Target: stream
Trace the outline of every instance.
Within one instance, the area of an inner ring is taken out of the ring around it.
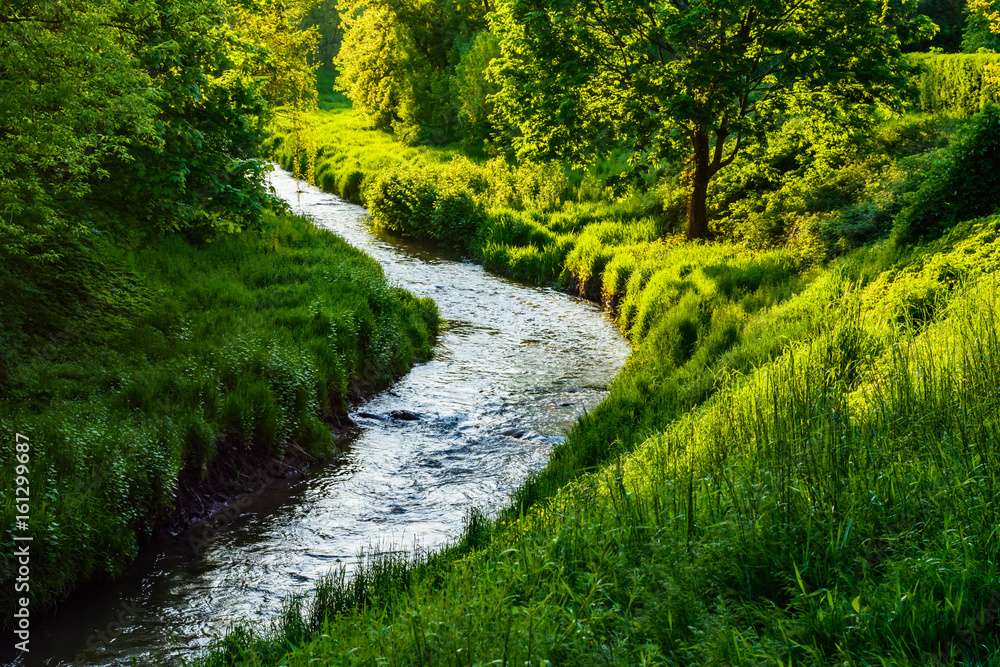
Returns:
[[[459,536],[471,507],[495,513],[529,474],[544,466],[552,448],[581,414],[598,403],[629,352],[626,344],[597,306],[552,289],[526,287],[489,274],[472,262],[454,260],[372,235],[363,210],[276,170],[269,176],[274,189],[292,208],[376,258],[391,282],[437,302],[444,324],[432,361],[418,366],[391,388],[351,410],[360,432],[338,460],[313,471],[306,479],[261,494],[232,521],[198,538],[197,549],[177,545],[144,555],[120,582],[81,594],[43,626],[32,629],[32,657],[47,665],[171,664],[194,657],[236,621],[249,621],[261,627],[274,618],[291,595],[308,593],[318,579],[343,563],[349,570],[363,550],[436,548]]]

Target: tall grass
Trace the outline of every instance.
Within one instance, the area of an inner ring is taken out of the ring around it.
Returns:
[[[631,451],[623,446],[616,457],[491,523],[475,523],[463,548],[416,563],[389,562],[362,570],[362,584],[337,581],[322,596],[350,603],[315,607],[312,630],[288,640],[233,636],[228,655],[214,654],[216,664],[717,664],[985,664],[1000,654],[997,473],[1000,414],[1000,306],[995,261],[1000,218],[965,224],[944,240],[900,257],[879,246],[856,253],[826,270],[810,272],[796,294],[745,313],[741,334],[711,365],[699,365],[717,389],[681,412],[668,410]],[[663,408],[657,398],[685,376],[642,352],[657,339],[646,336],[625,376],[644,380],[648,412]],[[630,382],[618,381],[599,414],[610,431],[637,419]],[[911,287],[937,284],[931,311],[908,310]],[[372,587],[378,594],[351,595],[351,586]],[[695,356],[703,353],[712,336],[697,339]],[[595,425],[584,420],[569,441]]]
[[[668,176],[657,199],[645,191],[611,194],[592,179],[567,179],[569,195],[548,210],[491,202],[488,179],[470,252],[490,269],[533,282],[555,283],[603,303],[636,350],[601,405],[579,421],[542,471],[529,480],[497,519],[474,521],[458,544],[440,553],[385,565],[397,578],[380,578],[371,562],[360,570],[361,583],[329,582],[307,616],[312,629],[302,633],[299,611],[264,635],[244,630],[208,659],[213,664],[981,664],[1000,656],[996,471],[1000,403],[994,390],[1000,380],[997,287],[1000,217],[944,228],[942,239],[914,247],[883,240],[930,165],[939,161],[958,120],[914,115],[884,123],[870,142],[851,148],[812,145],[802,157],[803,136],[816,129],[795,123],[719,182],[715,198],[728,242],[689,244],[669,233],[677,202]],[[405,220],[419,234],[423,215]],[[378,593],[351,594],[353,584]]]
[[[301,218],[271,214],[261,232],[248,232],[198,247],[175,237],[144,241],[126,250],[106,248],[102,263],[117,291],[108,298],[114,307],[96,308],[84,317],[35,337],[30,348],[12,363],[0,409],[0,431],[26,433],[33,443],[31,469],[31,533],[38,547],[32,562],[32,600],[38,610],[50,605],[83,580],[116,575],[133,559],[139,546],[205,479],[240,492],[239,481],[212,474],[215,468],[251,464],[257,470],[288,455],[298,459],[327,457],[334,445],[330,427],[344,421],[350,396],[388,385],[416,361],[428,357],[437,324],[435,306],[388,284],[376,262]],[[13,448],[1,448],[0,488],[13,489]],[[15,500],[7,493],[0,500],[6,544],[10,544]]]

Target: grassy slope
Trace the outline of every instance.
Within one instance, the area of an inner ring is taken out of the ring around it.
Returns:
[[[334,446],[329,425],[343,420],[351,393],[384,387],[416,361],[428,357],[437,322],[434,305],[388,285],[376,263],[338,238],[297,217],[269,213],[264,228],[197,247],[175,238],[148,241],[127,250],[110,246],[99,248],[101,297],[62,329],[35,338],[13,367],[0,408],[2,431],[27,433],[33,442],[31,468],[32,593],[35,610],[46,607],[82,580],[118,573],[134,556],[140,542],[208,479],[216,491],[247,491],[226,476],[231,468],[259,469],[286,456],[298,461],[328,455]],[[12,448],[3,448],[0,487],[13,488]],[[6,493],[0,503],[4,525],[13,526],[13,499]],[[4,596],[12,589],[7,580],[15,568],[5,566]]]
[[[590,218],[574,205],[550,215],[524,214],[535,227],[508,246],[543,250],[562,234],[558,271],[547,274],[604,301],[637,349],[603,405],[579,422],[545,471],[523,488],[513,506],[495,523],[474,521],[461,544],[422,563],[375,561],[350,583],[332,578],[303,620],[295,607],[267,640],[242,630],[210,661],[219,664],[478,664],[553,660],[557,664],[884,662],[901,664],[991,660],[997,655],[999,626],[996,467],[1000,420],[996,272],[1000,265],[1000,218],[964,223],[940,241],[901,253],[886,242],[875,242],[828,264],[814,264],[793,248],[756,251],[722,243],[699,245],[656,239],[656,229],[629,204]],[[389,141],[365,129],[350,111],[319,115],[327,129],[354,123],[354,140]],[[899,158],[918,170],[929,144]],[[442,153],[428,151],[411,157],[431,169]],[[364,168],[364,145],[350,146],[361,157],[352,168]],[[491,268],[516,275],[509,260]],[[340,148],[320,158],[336,165]]]

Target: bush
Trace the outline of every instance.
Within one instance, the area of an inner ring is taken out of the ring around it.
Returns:
[[[409,238],[428,241],[465,250],[469,248],[485,216],[481,206],[475,202],[468,192],[458,189],[443,191],[434,182],[420,176],[392,173],[377,180],[366,197],[373,225],[376,230],[385,231]]]
[[[453,192],[438,195],[434,203],[433,210],[428,221],[426,235],[432,240],[447,245],[467,249],[484,219],[484,212],[466,192]]]
[[[975,117],[958,138],[945,157],[937,163],[911,200],[898,216],[895,225],[896,241],[906,243],[935,237],[956,222],[986,215],[996,210],[1000,204],[997,194],[1000,190],[1000,108],[990,105]]]
[[[398,173],[394,173],[377,179],[367,194],[366,199],[373,225],[378,230],[408,236],[414,236],[415,222],[429,220],[433,212],[437,194],[435,187],[428,181],[419,177]]]

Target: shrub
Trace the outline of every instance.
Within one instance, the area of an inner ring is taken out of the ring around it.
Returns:
[[[975,117],[949,150],[946,156],[937,163],[911,200],[898,216],[895,225],[896,241],[904,243],[935,237],[956,222],[986,215],[996,210],[1000,202],[997,195],[1000,190],[1000,108],[990,105]]]
[[[425,234],[432,240],[450,246],[467,249],[484,218],[484,212],[465,191],[437,195]]]
[[[413,235],[414,229],[418,222],[429,220],[433,212],[437,194],[435,187],[428,181],[419,177],[398,173],[393,173],[377,179],[367,194],[366,198],[373,226],[378,230],[404,235]]]

